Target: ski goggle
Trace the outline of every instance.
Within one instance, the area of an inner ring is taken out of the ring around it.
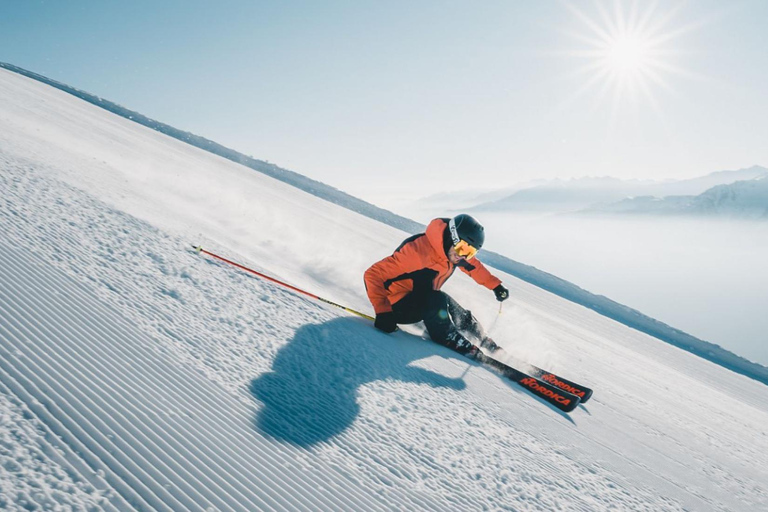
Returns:
[[[477,252],[477,249],[469,244],[465,240],[461,240],[453,246],[454,249],[459,256],[464,258],[468,260],[474,258]]]

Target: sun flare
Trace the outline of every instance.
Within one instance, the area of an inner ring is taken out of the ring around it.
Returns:
[[[591,91],[597,91],[598,101],[610,95],[613,99],[614,112],[621,104],[639,105],[642,101],[659,111],[657,96],[660,90],[672,91],[671,80],[673,76],[688,74],[679,66],[677,57],[679,53],[675,47],[675,40],[694,28],[694,24],[684,25],[675,21],[679,7],[663,11],[657,2],[641,3],[633,1],[616,1],[611,3],[595,2],[591,16],[571,3],[567,4],[580,29],[565,31],[576,43],[567,54],[580,59],[584,64],[573,74],[585,78],[581,87],[575,91],[574,98]]]

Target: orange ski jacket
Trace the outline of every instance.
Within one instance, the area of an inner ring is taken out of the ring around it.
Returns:
[[[479,284],[492,290],[502,282],[492,275],[476,257],[468,261],[463,261],[456,265],[452,264],[448,257],[448,249],[453,245],[447,228],[449,219],[438,219],[430,221],[425,233],[415,235],[407,239],[397,248],[393,254],[373,264],[364,274],[364,279],[368,296],[374,308],[376,314],[392,311],[392,306],[411,292],[422,292],[430,290],[439,290],[452,274],[457,266]]]

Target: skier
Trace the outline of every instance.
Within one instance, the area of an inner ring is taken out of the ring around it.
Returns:
[[[486,335],[474,316],[440,289],[454,271],[457,266],[476,281],[494,292],[497,300],[501,302],[509,298],[509,292],[497,277],[493,276],[475,256],[484,243],[484,229],[472,216],[461,214],[451,219],[438,218],[431,221],[423,233],[412,236],[403,241],[393,254],[372,265],[363,275],[367,293],[376,314],[374,326],[386,333],[397,331],[397,324],[412,324],[423,320],[431,339],[471,358],[476,358],[480,348],[467,339],[467,335],[478,341],[482,347],[492,352],[498,349],[498,345]]]

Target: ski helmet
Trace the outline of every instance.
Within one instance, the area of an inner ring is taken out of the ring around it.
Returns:
[[[472,216],[465,214],[460,214],[449,221],[449,231],[454,245],[463,240],[473,247],[479,250],[482,246],[484,242],[484,228]]]

